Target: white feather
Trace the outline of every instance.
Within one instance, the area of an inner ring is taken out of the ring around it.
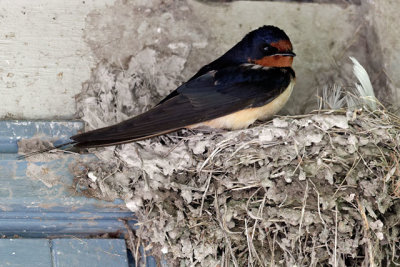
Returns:
[[[344,104],[346,100],[346,96],[344,96],[343,88],[339,85],[335,84],[332,86],[324,86],[322,89],[322,96],[319,100],[319,106],[325,109],[328,109],[337,110],[344,107]]]
[[[354,58],[350,57],[354,65],[353,68],[353,72],[355,76],[356,76],[360,83],[360,84],[356,83],[355,85],[358,93],[362,100],[364,107],[367,107],[372,110],[376,110],[376,100],[373,88],[368,74],[361,64]]]

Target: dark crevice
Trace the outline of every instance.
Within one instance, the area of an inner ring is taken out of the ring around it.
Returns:
[[[250,1],[278,2],[284,2],[303,3],[310,3],[329,4],[349,5],[361,5],[361,0],[247,0]],[[197,1],[206,2],[232,2],[236,0],[199,0]]]

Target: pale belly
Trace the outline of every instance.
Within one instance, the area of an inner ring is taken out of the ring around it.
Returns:
[[[263,106],[255,108],[251,108],[239,111],[219,118],[207,121],[189,126],[186,128],[194,128],[204,126],[215,128],[232,129],[239,129],[246,128],[257,120],[263,120],[271,118],[274,115],[285,105],[289,98],[292,92],[296,80],[293,80],[285,91],[272,101],[269,103]]]

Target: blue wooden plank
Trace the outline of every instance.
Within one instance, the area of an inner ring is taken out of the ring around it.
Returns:
[[[84,127],[82,121],[25,121],[11,120],[9,121],[0,121],[0,153],[17,153],[18,149],[17,142],[23,139],[35,137],[39,137],[42,139],[56,141],[55,145],[69,140],[69,137],[75,134]]]
[[[0,266],[21,267],[52,267],[52,259],[50,251],[50,245],[49,240],[43,239],[0,239]]]
[[[55,122],[41,121],[0,121],[0,234],[7,236],[38,237],[74,235],[85,236],[106,233],[123,233],[126,229],[120,218],[132,218],[133,214],[125,207],[123,201],[119,200],[108,202],[82,196],[71,187],[74,177],[69,167],[75,163],[76,158],[65,154],[59,159],[47,162],[34,162],[16,159],[18,147],[17,142],[23,138],[39,137],[49,140],[63,142],[83,127],[82,122],[72,121],[59,121]],[[34,168],[44,169],[43,173],[51,173],[48,178],[52,181],[50,183],[41,176],[35,177],[27,174],[28,168]],[[94,156],[80,156],[80,160],[95,160]]]
[[[54,267],[88,267],[86,266],[95,267],[102,267],[106,266],[111,267],[121,267],[128,266],[126,248],[124,240],[118,239],[54,239],[51,243],[52,254]]]
[[[99,209],[103,211],[117,211],[125,209],[122,201],[117,201],[114,203],[84,197],[71,190],[74,176],[69,169],[70,164],[73,164],[74,158],[70,156],[66,155],[60,159],[47,162],[31,162],[12,160],[0,160],[0,198],[1,200],[0,209],[4,211],[12,211],[16,208],[24,208],[28,210],[33,210],[62,211],[66,212]],[[27,175],[27,169],[34,166],[55,174],[54,185],[48,185],[39,179]]]
[[[57,237],[76,236],[83,237],[104,234],[111,234],[122,237],[126,229],[118,219],[112,220],[104,220],[100,219],[92,220],[73,220],[65,219],[69,215],[65,214],[63,219],[59,220],[48,220],[44,217],[40,219],[10,220],[0,220],[0,235],[8,237],[15,236],[32,238],[51,237]],[[130,224],[134,224],[133,220]]]
[[[41,237],[59,235],[89,235],[105,233],[123,233],[126,229],[120,219],[132,219],[133,215],[125,206],[122,200],[111,202],[102,201],[71,193],[71,187],[73,176],[69,171],[68,165],[72,163],[72,158],[67,155],[61,159],[47,163],[30,163],[12,160],[0,160],[0,212],[0,234],[8,236],[18,235],[25,237]],[[59,176],[58,183],[49,188],[42,181],[33,179],[25,174],[28,164],[35,164],[54,171]]]
[[[24,138],[39,137],[56,143],[62,143],[68,141],[69,136],[73,135],[83,127],[82,122],[60,121],[56,122],[38,121],[0,121],[0,235],[7,236],[38,237],[91,236],[106,233],[120,234],[120,238],[126,230],[121,219],[127,220],[131,227],[134,227],[133,215],[125,206],[122,200],[107,202],[85,197],[71,190],[71,185],[74,177],[69,168],[77,158],[65,155],[59,159],[47,162],[34,162],[22,160],[17,160],[18,142]],[[22,242],[18,253],[29,256],[33,260],[28,251],[33,251],[32,246],[42,250],[36,256],[52,254],[53,260],[53,266],[127,266],[127,255],[124,240],[100,240],[54,239],[47,252],[42,244],[48,245],[48,240],[38,240],[36,245]],[[42,180],[27,175],[27,169],[33,167],[51,171],[56,177],[55,182],[46,185]],[[50,266],[48,262],[49,257],[37,260],[38,266]],[[9,265],[12,266],[35,266],[35,261],[24,262],[22,256],[20,265]],[[156,266],[154,257],[147,257],[147,266]],[[7,250],[0,250],[0,267],[2,258],[6,259]],[[81,159],[90,160],[95,160],[90,156],[81,156]],[[10,261],[9,264],[19,264],[19,261]],[[10,252],[12,256],[16,250]]]

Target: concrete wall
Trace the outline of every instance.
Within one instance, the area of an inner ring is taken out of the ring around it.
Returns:
[[[156,50],[171,45],[186,50],[179,53],[186,58],[183,79],[189,77],[200,67],[221,54],[243,37],[246,32],[265,24],[273,24],[285,30],[292,40],[297,56],[294,65],[298,79],[293,96],[284,112],[289,113],[303,113],[315,107],[317,89],[334,82],[349,86],[352,82],[351,66],[347,56],[354,56],[367,68],[380,98],[385,100],[392,99],[399,100],[400,68],[399,19],[396,12],[400,7],[400,1],[367,1],[361,5],[278,2],[239,1],[230,3],[210,4],[193,0],[181,1],[137,0],[133,1],[113,0],[21,0],[17,1],[3,0],[0,4],[0,73],[0,117],[37,119],[42,118],[73,118],[75,113],[75,94],[80,92],[82,85],[90,76],[92,69],[99,62],[105,60],[123,68],[131,56],[146,47],[151,47]],[[164,25],[169,25],[169,36],[157,32]],[[189,46],[178,47],[188,39],[193,43]],[[153,15],[154,24],[148,19]]]
[[[1,0],[0,6],[0,117],[23,118],[35,119],[42,118],[70,118],[74,116],[75,110],[75,94],[80,92],[82,82],[88,79],[92,68],[96,64],[91,50],[82,37],[85,26],[85,20],[88,13],[98,8],[106,8],[106,4],[112,4],[114,0],[16,0]]]
[[[370,39],[371,55],[371,60],[381,58],[381,63],[374,62],[379,77],[383,83],[382,83],[380,88],[374,88],[379,91],[377,93],[380,98],[399,106],[400,102],[400,18],[399,14],[400,6],[400,1],[396,0],[388,0],[380,1],[376,0],[374,1],[365,1],[364,6],[365,14],[367,14],[366,19],[369,27],[368,32]],[[389,91],[380,92],[382,88],[388,88]]]
[[[297,77],[297,81],[293,96],[285,109],[288,113],[296,114],[308,111],[316,107],[316,89],[339,79],[336,78],[341,75],[348,77],[351,73],[348,56],[352,55],[359,58],[361,62],[365,62],[365,45],[354,49],[353,43],[358,43],[357,29],[361,23],[359,6],[355,5],[346,5],[348,6],[329,4],[272,2],[257,2],[239,1],[224,5],[208,5],[193,1],[189,1],[196,14],[203,20],[204,24],[209,30],[216,48],[210,51],[215,51],[215,55],[221,54],[233,44],[242,38],[245,33],[261,25],[272,24],[284,29],[291,39],[297,56],[294,61],[294,67]],[[344,65],[345,71],[341,70]],[[339,82],[344,82],[341,78]]]

